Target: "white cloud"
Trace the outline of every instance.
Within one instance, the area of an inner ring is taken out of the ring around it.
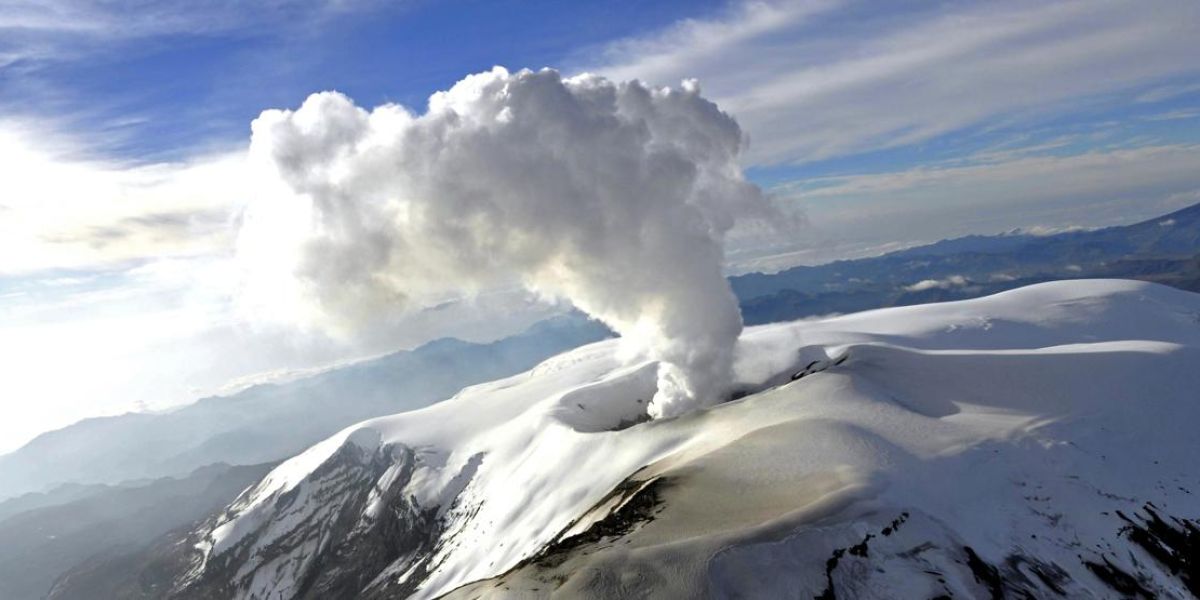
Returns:
[[[638,76],[655,83],[698,77],[707,93],[736,116],[753,139],[747,159],[753,164],[800,162],[918,142],[968,126],[1066,111],[1071,100],[1136,88],[1161,80],[1200,72],[1194,57],[1200,52],[1200,4],[1189,2],[1156,3],[1152,10],[1140,2],[1097,1],[936,4],[936,12],[890,13],[854,3],[750,3],[717,19],[687,22],[653,36],[615,43],[599,62],[583,68],[624,78]]]
[[[200,3],[183,0],[167,0],[151,2],[88,0],[0,0],[0,30],[91,35],[110,38],[130,38],[178,33],[195,34],[254,28],[266,23],[278,24],[283,19],[304,19],[369,7],[382,3],[368,0],[278,0],[251,2],[232,0],[219,0]]]
[[[1188,108],[1184,109],[1179,109],[1151,115],[1144,117],[1146,120],[1157,121],[1166,121],[1192,119],[1200,117],[1200,108]]]
[[[1139,94],[1135,99],[1136,102],[1143,103],[1154,103],[1175,98],[1179,96],[1200,91],[1200,84],[1176,84],[1156,87]]]
[[[923,280],[903,288],[907,291],[914,292],[924,291],[932,289],[948,289],[965,286],[968,282],[965,277],[958,275],[952,275],[939,280],[929,279]]]
[[[645,37],[615,41],[602,50],[603,62],[597,66],[608,76],[618,80],[638,79],[659,84],[669,84],[695,75],[684,75],[698,69],[701,64],[706,72],[722,72],[722,82],[729,78],[749,87],[763,83],[760,67],[736,63],[745,47],[757,47],[763,37],[786,32],[839,5],[836,0],[820,0],[805,2],[746,2],[735,5],[720,18],[711,20],[686,19],[661,32]],[[758,59],[775,63],[780,58],[763,53]]]
[[[791,263],[771,262],[772,268],[824,262],[852,255],[863,256],[862,249],[886,249],[971,234],[1000,234],[1013,231],[1036,235],[1127,223],[1152,218],[1200,201],[1200,145],[1183,144],[1102,150],[1062,156],[1030,156],[1017,152],[1016,158],[979,164],[959,161],[890,172],[815,178],[782,184],[769,191],[782,204],[805,210],[811,224],[801,241],[782,239],[771,251]],[[744,264],[763,264],[752,255],[739,255]]]
[[[242,152],[197,158],[184,163],[133,166],[71,158],[71,141],[47,139],[35,127],[0,122],[0,163],[6,166],[0,181],[0,202],[4,214],[0,222],[0,276],[50,269],[83,269],[105,267],[148,257],[203,254],[224,251],[230,248],[231,220],[245,196],[247,172]]]
[[[1085,231],[1089,230],[1090,228],[1077,225],[1062,225],[1054,226],[1038,224],[1029,226],[1021,227],[1013,230],[1013,234],[1020,234],[1045,237],[1063,233]]]
[[[120,413],[142,406],[165,408],[223,391],[232,379],[255,380],[277,371],[302,371],[408,347],[445,336],[485,342],[514,333],[565,308],[526,293],[501,289],[388,320],[350,341],[245,321],[232,300],[240,286],[239,265],[232,260],[240,209],[249,196],[263,192],[240,150],[171,164],[140,165],[80,158],[81,144],[32,123],[0,123],[0,163],[6,166],[0,181],[0,364],[6,365],[0,390],[0,454],[41,432],[91,416]]]
[[[1164,206],[1172,210],[1183,208],[1200,202],[1200,187],[1182,191],[1169,195],[1163,202]]]
[[[468,340],[489,341],[512,334],[563,309],[521,292],[500,291],[394,319],[360,339],[345,341],[242,321],[231,299],[237,288],[237,269],[230,259],[203,257],[154,260],[150,257],[139,268],[68,277],[0,279],[0,286],[13,291],[0,294],[0,364],[5,365],[0,392],[0,453],[11,450],[43,431],[67,425],[82,418],[145,409],[166,409],[210,395],[234,391],[239,383],[271,381],[284,373],[303,373],[412,346],[440,337],[452,336]]]
[[[563,298],[608,325],[660,363],[658,392],[650,404],[652,415],[675,415],[693,405],[717,402],[730,383],[734,343],[742,327],[736,301],[722,273],[724,237],[738,219],[772,215],[758,188],[745,180],[737,161],[743,143],[738,125],[686,83],[682,88],[647,88],[637,83],[615,83],[593,75],[564,79],[552,70],[510,73],[499,68],[470,76],[430,99],[428,112],[417,117],[392,104],[367,112],[337,93],[313,94],[297,111],[266,111],[254,122],[251,154],[297,195],[268,196],[248,208],[240,242],[242,254],[254,268],[250,282],[266,292],[268,310],[278,313],[280,289],[304,303],[302,315],[324,325],[370,325],[377,316],[431,304],[445,296],[514,282],[550,298]],[[287,247],[287,231],[295,232],[295,246]]]
[[[293,38],[300,32],[318,30],[331,20],[350,13],[358,13],[378,9],[403,7],[405,3],[391,3],[380,0],[269,0],[265,1],[211,0],[200,2],[188,0],[158,0],[151,2],[132,0],[0,0],[0,69],[13,68],[30,69],[29,63],[71,60],[89,56],[122,43],[166,36],[207,36],[225,34],[244,36],[262,36],[285,35]],[[45,99],[45,89],[37,97]]]
[[[1107,200],[1141,198],[1155,202],[1143,204],[1144,211],[1160,212],[1169,198],[1194,188],[1200,181],[1197,168],[1200,146],[1181,144],[1098,151],[1062,156],[1029,156],[997,163],[920,167],[905,171],[809,179],[780,187],[775,192],[807,205],[839,213],[841,218],[869,217],[872,212],[881,210],[892,216],[903,212],[921,219],[938,210],[976,211],[1006,214],[1013,223],[1009,228],[1027,226],[1036,218],[1020,211],[1035,205],[1040,211],[1072,213],[1087,203],[1098,203]]]
[[[904,171],[808,179],[793,185],[807,189],[800,195],[809,199],[854,194],[896,194],[916,191],[950,195],[969,189],[976,190],[972,195],[958,195],[960,204],[971,205],[981,203],[980,196],[1007,198],[1024,201],[1039,200],[1070,195],[1087,195],[1114,189],[1135,190],[1153,182],[1169,186],[1187,186],[1198,178],[1193,170],[1200,155],[1200,145],[1176,144],[1088,152],[1062,156],[1027,156],[1004,162],[950,166],[933,165]],[[912,208],[907,204],[897,208]]]

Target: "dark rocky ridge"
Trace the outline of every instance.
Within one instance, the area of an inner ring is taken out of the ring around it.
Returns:
[[[416,462],[412,449],[401,446],[385,446],[371,453],[351,442],[345,444],[303,484],[274,500],[277,509],[302,511],[314,509],[297,503],[318,503],[322,519],[304,520],[280,536],[262,545],[272,521],[246,536],[233,547],[210,560],[199,579],[174,581],[171,597],[184,599],[233,598],[236,587],[259,573],[241,574],[240,570],[250,561],[269,575],[294,572],[299,575],[294,597],[305,599],[348,598],[364,594],[378,575],[390,566],[406,569],[422,561],[439,537],[435,510],[424,510],[402,492],[411,478]],[[398,470],[390,487],[381,490],[373,485],[390,469]],[[382,508],[375,518],[359,519],[376,496]],[[422,579],[417,574],[408,585],[391,591],[403,598]],[[272,564],[282,557],[286,564]]]
[[[179,479],[166,478],[136,485],[90,489],[85,497],[20,513],[0,522],[0,598],[11,600],[43,598],[57,578],[65,571],[75,568],[65,581],[87,580],[80,593],[58,596],[67,598],[146,597],[138,594],[118,594],[125,571],[117,566],[142,561],[140,557],[160,540],[198,526],[205,518],[232,502],[240,492],[264,477],[273,464],[252,466],[212,465]],[[160,581],[162,576],[149,576],[152,582]]]

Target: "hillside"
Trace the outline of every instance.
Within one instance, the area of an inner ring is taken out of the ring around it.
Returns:
[[[288,383],[258,385],[229,396],[206,398],[175,410],[161,413],[134,413],[86,420],[69,427],[44,434],[12,453],[0,457],[0,498],[49,490],[62,483],[111,483],[185,475],[197,468],[215,463],[252,464],[284,460],[345,426],[372,417],[424,406],[450,396],[461,387],[521,371],[554,354],[610,335],[604,327],[574,315],[540,323],[524,333],[492,343],[478,344],[452,339],[435,340],[418,348],[335,369]]]
[[[32,600],[44,597],[61,574],[79,565],[109,557],[142,552],[148,544],[179,527],[192,526],[236,498],[238,494],[266,474],[272,465],[239,466],[211,465],[177,479],[167,478],[115,487],[99,485],[91,486],[82,497],[58,497],[55,504],[25,511],[7,518],[0,517],[0,598],[7,600]],[[91,581],[92,598],[111,595],[98,593],[97,583],[106,578],[102,572]]]
[[[532,597],[685,597],[699,596],[906,598],[1017,596],[1181,597],[1200,590],[1194,563],[1200,502],[1193,460],[1200,446],[1192,430],[1200,412],[1193,393],[1200,385],[1200,296],[1144,282],[1097,280],[1042,284],[975,300],[884,310],[749,329],[739,345],[737,400],[681,418],[645,422],[645,399],[653,390],[653,364],[618,361],[615,341],[595,343],[554,358],[523,374],[469,388],[448,402],[350,427],[285,463],[203,526],[167,545],[177,553],[142,563],[161,569],[139,572],[173,597]]]

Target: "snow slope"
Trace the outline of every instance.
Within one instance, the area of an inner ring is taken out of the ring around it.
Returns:
[[[192,568],[173,583],[176,594],[266,598],[317,597],[348,593],[382,597],[461,595],[684,596],[706,593],[719,597],[1001,597],[1006,589],[1044,595],[1119,597],[1145,593],[1186,598],[1195,566],[1186,562],[1189,520],[1200,516],[1197,425],[1200,407],[1200,295],[1132,281],[1088,280],[1042,284],[975,300],[880,310],[833,318],[749,328],[739,342],[737,400],[680,418],[645,422],[645,405],[654,393],[655,364],[623,360],[618,340],[595,343],[550,359],[527,373],[465,389],[452,399],[421,410],[364,422],[341,432],[283,464],[197,533]]]
[[[344,365],[288,382],[256,385],[231,395],[205,398],[168,412],[136,413],[88,419],[62,429],[46,433],[11,454],[0,455],[0,499],[49,489],[68,482],[114,484],[134,480],[186,476],[195,469],[219,462],[242,465],[281,461],[364,419],[423,407],[442,400],[467,384],[481,382],[523,371],[548,357],[581,344],[609,337],[606,328],[579,315],[564,315],[541,322],[516,335],[489,343],[476,343],[447,338],[432,341],[417,348]]]

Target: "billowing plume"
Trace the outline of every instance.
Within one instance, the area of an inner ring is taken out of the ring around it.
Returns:
[[[247,209],[239,250],[254,264],[287,277],[265,276],[259,284],[303,300],[293,311],[332,328],[353,329],[380,314],[426,306],[454,295],[518,283],[547,298],[566,299],[660,362],[658,391],[650,406],[652,416],[668,416],[717,401],[730,385],[733,347],[743,325],[736,301],[722,273],[723,239],[738,217],[766,214],[767,205],[757,187],[745,181],[737,160],[745,141],[736,121],[701,96],[697,85],[686,81],[681,88],[649,88],[638,82],[616,83],[589,74],[565,79],[553,70],[515,72],[498,68],[468,77],[430,98],[428,111],[419,117],[392,103],[367,111],[337,92],[314,93],[296,111],[268,110],[254,121],[250,155],[288,189],[286,194],[265,193]]]

